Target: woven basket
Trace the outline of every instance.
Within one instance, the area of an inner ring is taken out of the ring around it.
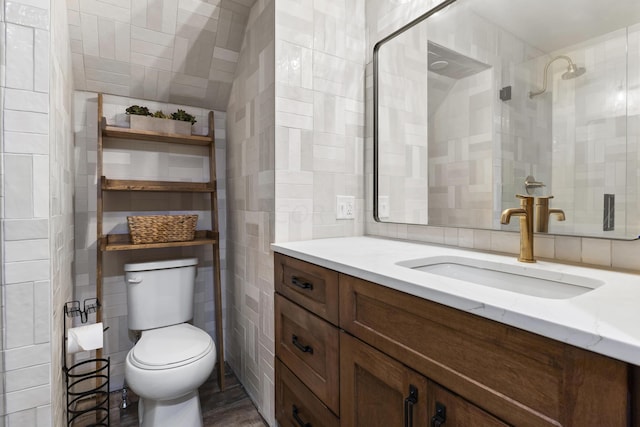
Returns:
[[[133,244],[155,243],[189,241],[194,239],[196,226],[198,215],[149,215],[147,216],[127,216],[127,220],[130,232],[131,240]]]

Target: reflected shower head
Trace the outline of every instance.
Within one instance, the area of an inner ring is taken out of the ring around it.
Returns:
[[[533,91],[529,92],[529,97],[532,98],[545,92],[547,87],[547,74],[550,64],[559,59],[565,59],[569,64],[566,72],[562,74],[561,78],[564,80],[568,80],[573,79],[580,76],[586,72],[586,69],[583,67],[577,67],[573,61],[568,56],[560,55],[550,60],[546,65],[544,69],[543,85],[542,89],[537,91]]]
[[[586,72],[586,69],[583,67],[578,67],[572,62],[571,62],[568,67],[568,68],[566,72],[562,74],[561,78],[564,80],[568,80],[573,79],[579,76],[580,76]]]

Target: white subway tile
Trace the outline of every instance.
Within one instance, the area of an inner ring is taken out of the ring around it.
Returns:
[[[131,52],[131,63],[144,66],[166,71],[172,71],[172,61],[168,59],[159,58],[155,56],[143,54],[138,52]]]
[[[175,47],[173,51],[172,71],[177,72],[183,72],[186,68],[186,63],[189,44],[189,40],[185,38],[176,36],[175,41]]]
[[[609,266],[611,265],[611,240],[600,239],[582,238],[582,262],[590,264]]]
[[[4,426],[37,426],[37,412],[35,408],[23,411],[15,413],[9,414],[8,413],[4,421]],[[4,411],[4,405],[2,405],[3,413]]]
[[[38,260],[49,259],[49,239],[39,239],[36,240],[8,241],[4,243],[5,252],[5,262],[31,261]]]
[[[143,28],[147,27],[147,16],[148,0],[136,0],[131,3],[131,24],[135,26]]]
[[[142,53],[142,54],[156,56],[162,58],[168,59],[172,59],[174,54],[173,47],[169,47],[162,45],[154,43],[150,43],[142,40],[137,39],[133,39],[130,46],[131,52]]]
[[[161,45],[167,47],[173,47],[174,39],[175,36],[171,34],[167,34],[157,31],[150,30],[138,26],[132,25],[131,28],[131,38]]]
[[[611,263],[614,268],[620,268],[636,270],[640,270],[640,240],[624,241],[617,240],[612,242],[612,258]]]
[[[176,30],[177,15],[178,7],[178,0],[163,0],[162,21],[162,32],[172,34],[174,34]]]
[[[5,16],[6,22],[14,23],[19,25],[47,30],[49,29],[49,10],[29,5],[24,2],[6,1],[5,6]]]
[[[6,371],[8,371],[48,363],[51,361],[51,347],[50,343],[46,343],[42,344],[26,346],[17,348],[4,350],[4,359],[6,366]]]
[[[99,57],[100,51],[98,29],[98,18],[96,15],[85,13],[81,13],[81,23],[83,47],[85,55],[89,55]]]
[[[51,314],[52,310],[51,303],[51,296],[52,292],[51,287],[51,282],[48,280],[34,283],[34,343],[46,343],[51,341],[51,324],[52,318]],[[71,271],[71,265],[67,266]],[[62,263],[63,259],[58,261]]]
[[[49,150],[49,136],[46,134],[39,134],[15,132],[6,131],[5,134],[5,142],[4,144],[6,153],[40,154],[48,154]]]
[[[226,49],[219,47],[215,47],[213,53],[213,57],[219,59],[235,63],[238,61],[239,57],[239,53],[232,50]]]
[[[120,23],[122,22],[115,22],[115,59],[119,61],[130,62],[131,42],[131,28],[130,24]]]
[[[130,7],[119,7],[115,5],[96,0],[81,0],[79,3],[81,12],[90,13],[94,14],[100,17],[107,18],[111,20],[128,23],[130,22]],[[140,0],[133,0],[136,2]]]
[[[8,88],[5,91],[5,108],[9,110],[15,110],[35,112],[47,113],[49,109],[49,98],[47,94],[25,90],[21,90]]]
[[[49,260],[40,260],[38,261],[33,261],[10,263],[5,263],[5,278],[7,283],[20,283],[30,281],[40,281],[49,279],[50,275],[50,264]]]
[[[6,409],[7,413],[12,413],[35,407],[44,406],[50,403],[51,389],[49,385],[46,386],[36,387],[20,391],[9,393],[6,394]]]
[[[73,26],[79,27],[81,24],[80,14],[77,10],[73,10],[69,8],[68,7],[67,17],[67,21],[68,25]]]
[[[179,0],[178,4],[178,8],[201,15],[208,17],[216,17],[219,12],[219,7],[215,5],[197,0]]]
[[[49,161],[49,156],[33,155],[33,216],[39,218],[48,218],[50,214],[49,204],[50,196],[50,185],[49,187],[50,176],[49,172],[50,168]]]
[[[104,18],[98,18],[98,34],[99,54],[100,58],[115,59],[116,43],[116,30],[115,21]]]
[[[29,279],[16,281],[11,280],[7,277],[7,283],[19,283],[5,285],[4,295],[5,315],[5,337],[7,348],[11,348],[34,345],[34,328],[34,302],[33,283],[29,282]],[[12,263],[5,263],[7,271],[4,276],[9,276],[9,267],[13,265]]]
[[[3,221],[3,235],[6,242],[14,240],[43,239],[47,239],[49,236],[49,223],[48,219],[23,219],[13,220],[7,219]]]
[[[31,218],[33,214],[32,161],[32,157],[27,155],[11,155],[5,154],[4,205],[5,218],[9,219],[18,218]]]
[[[576,262],[580,262],[582,254],[582,239],[578,237],[559,236],[555,236],[555,258],[561,260]]]
[[[50,35],[48,31],[37,29],[35,31],[35,43],[34,52],[35,60],[34,65],[35,69],[34,74],[34,87],[35,91],[44,92],[49,92],[49,87],[50,71],[49,73],[50,61],[49,55],[50,51]]]
[[[34,86],[34,29],[8,23],[6,25],[6,66],[5,71],[6,75],[5,79],[6,87],[22,89],[33,90]]]
[[[313,117],[296,114],[282,112],[276,116],[277,125],[280,126],[295,128],[309,130],[313,130]]]
[[[44,364],[17,370],[9,371],[5,373],[6,388],[5,391],[9,393],[34,387],[48,385],[50,372],[50,364]]]
[[[49,130],[49,118],[47,114],[21,111],[20,111],[7,110],[5,113],[5,130],[13,132],[22,132],[42,134],[47,134]]]

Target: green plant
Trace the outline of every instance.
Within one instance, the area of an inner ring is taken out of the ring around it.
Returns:
[[[153,117],[157,118],[166,119],[170,119],[170,117],[161,111],[159,110],[154,113],[153,112]]]
[[[140,106],[136,105],[132,105],[126,109],[126,113],[132,115],[137,115],[148,116],[152,115],[147,107]]]
[[[190,122],[193,126],[196,122],[195,116],[191,115],[183,110],[179,109],[177,110],[178,111],[171,114],[171,119],[175,120],[184,121]]]

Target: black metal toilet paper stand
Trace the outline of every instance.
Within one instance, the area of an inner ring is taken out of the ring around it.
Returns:
[[[109,410],[110,358],[96,358],[84,360],[67,367],[67,318],[80,317],[81,323],[87,323],[88,315],[100,309],[100,303],[97,298],[84,299],[82,309],[78,300],[65,303],[64,308],[63,323],[62,362],[66,385],[67,421],[68,426],[76,425],[93,426],[110,426]]]

